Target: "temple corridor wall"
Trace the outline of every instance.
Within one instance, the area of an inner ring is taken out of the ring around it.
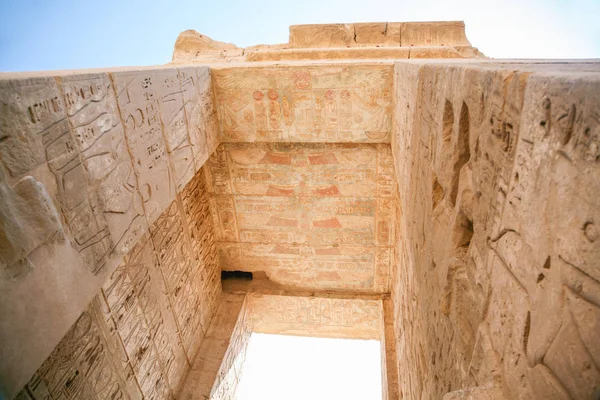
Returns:
[[[0,346],[0,397],[12,398],[44,361],[107,280],[127,255],[130,262],[138,257],[150,257],[152,250],[172,249],[172,237],[162,235],[169,229],[189,229],[189,235],[200,235],[198,221],[185,219],[184,211],[191,218],[208,211],[185,197],[204,193],[199,183],[188,185],[218,144],[218,127],[213,102],[211,77],[209,67],[177,68],[154,67],[131,70],[104,72],[49,73],[9,75],[0,79],[0,195],[2,228],[0,236],[0,293],[0,343],[9,344]],[[184,250],[196,258],[190,258],[193,268],[201,268],[197,257],[214,247],[192,241],[193,248]],[[194,352],[195,328],[190,328],[182,339],[188,355]],[[172,276],[165,269],[165,283],[172,286],[182,271]],[[171,260],[161,260],[162,254],[157,254],[164,268],[170,268]],[[87,323],[91,316],[79,320]]]
[[[446,393],[468,388],[502,394],[507,398],[589,398],[600,382],[600,266],[600,76],[597,63],[566,64],[483,61],[377,61],[373,60],[268,66],[158,67],[106,72],[20,74],[0,79],[0,344],[0,396],[23,399],[70,398],[177,398],[186,377],[212,368],[202,392],[227,397],[239,379],[246,340],[252,331],[381,339],[387,398],[441,399]],[[238,292],[221,295],[220,269],[253,271],[256,279]],[[211,345],[225,359],[216,360]]]
[[[175,398],[207,333],[210,321],[216,311],[221,294],[220,276],[203,174],[201,169],[137,243],[124,260],[109,276],[99,293],[19,394],[16,399],[38,399],[81,398],[166,399]]]
[[[600,349],[597,338],[600,331],[600,244],[598,232],[600,217],[600,145],[600,79],[592,66],[509,63],[456,63],[417,62],[395,64],[395,128],[392,145],[399,186],[399,211],[395,270],[391,274],[400,398],[439,399],[447,392],[470,387],[483,387],[482,392],[500,389],[509,399],[590,398],[600,383]]]

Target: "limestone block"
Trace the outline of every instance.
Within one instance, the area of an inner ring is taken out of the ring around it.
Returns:
[[[389,286],[389,270],[393,255],[391,249],[395,241],[396,189],[391,151],[388,145],[262,144],[223,144],[208,162],[207,179],[209,190],[214,193],[209,201],[219,253],[221,267],[228,270],[264,271],[272,282],[292,287],[385,292]],[[360,179],[353,179],[352,174],[359,174]]]
[[[389,46],[401,46],[401,31],[403,23],[397,22],[386,22],[385,44]]]
[[[44,172],[44,186],[50,189],[49,194],[55,198],[57,208],[63,215],[66,222],[65,228],[72,240],[71,244],[80,254],[86,265],[95,275],[104,269],[111,250],[112,242],[104,219],[95,212],[97,197],[88,197],[88,187],[85,168],[82,163],[67,115],[67,105],[57,78],[16,78],[1,81],[2,89],[2,130],[5,138],[0,145],[0,152],[3,164],[12,178],[41,169],[49,169],[50,176]]]
[[[378,22],[366,23],[295,25],[290,27],[289,42],[284,44],[260,45],[241,48],[231,44],[215,41],[193,30],[184,31],[178,36],[173,53],[173,63],[227,63],[273,61],[314,60],[336,60],[340,59],[357,60],[427,58],[486,58],[483,54],[471,46],[465,36],[464,23],[459,21],[448,22]]]
[[[178,35],[174,48],[173,56],[172,57],[173,61],[179,61],[188,60],[194,58],[218,58],[224,56],[241,54],[242,50],[233,44],[216,41],[193,30],[186,30]]]
[[[75,146],[80,154],[83,173],[80,184],[88,183],[86,188],[80,188],[87,196],[91,212],[83,213],[76,208],[78,213],[72,218],[73,222],[69,224],[78,246],[84,248],[100,237],[106,237],[110,246],[107,250],[107,259],[112,258],[118,260],[131,250],[135,244],[148,229],[135,173],[116,102],[114,88],[108,74],[65,75],[60,80],[65,97],[68,118],[73,134]],[[89,232],[94,226],[98,233]]]
[[[170,165],[169,156],[162,127],[159,104],[165,94],[161,85],[159,75],[151,72],[118,72],[111,75],[117,95],[117,100],[124,126],[127,143],[130,150],[148,224],[152,224],[160,214],[171,202],[175,198],[176,188],[175,177]]]
[[[181,79],[179,70],[170,69],[155,72],[153,76],[156,83],[155,92],[158,97],[158,103],[160,111],[160,118],[162,125],[166,148],[174,181],[177,186],[178,191],[186,185],[197,170],[194,159],[194,149],[192,146],[192,141],[188,126],[184,108],[184,99]],[[193,86],[187,85],[186,90],[196,90]]]
[[[168,290],[165,285],[149,236],[146,234],[125,258],[124,262],[113,272],[103,287],[102,293],[107,303],[107,315],[113,320],[137,379],[145,396],[150,396],[165,389],[154,386],[145,373],[152,371],[150,375],[167,385],[171,392],[176,392],[189,366],[189,362],[183,348],[171,305]],[[147,338],[147,332],[152,332],[151,339]]]
[[[202,167],[208,158],[218,146],[219,140],[219,131],[216,110],[214,106],[211,73],[209,69],[205,67],[179,69],[185,107],[185,114],[193,153],[196,172]]]
[[[141,399],[142,395],[135,380],[128,369],[125,357],[125,363],[121,363],[122,350],[120,340],[111,333],[110,321],[105,321],[102,316],[101,305],[102,300],[97,297],[79,317],[45,362],[40,367],[22,391],[17,395],[16,399],[43,399],[64,396],[66,391],[68,395],[77,398],[92,396],[100,398],[118,398]]]
[[[401,33],[401,42],[402,46],[470,46],[470,42],[466,39],[464,22],[460,21],[453,21],[451,22],[406,22],[402,24]]]
[[[249,315],[252,331],[262,333],[284,334],[301,336],[370,339],[379,339],[380,302],[376,300],[321,298],[308,298],[292,296],[277,296],[271,295],[249,294],[248,299]]]
[[[461,47],[429,46],[424,45],[419,47],[410,46],[409,59],[432,59],[455,58],[482,58],[476,52],[475,55],[471,54],[471,47]]]
[[[28,176],[22,179],[12,188],[4,181],[4,174],[0,170],[0,212],[3,227],[0,231],[0,262],[2,267],[4,278],[12,281],[21,279],[28,275],[34,267],[28,257],[30,253],[40,246],[47,245],[57,240],[64,240],[64,232],[57,212],[43,185],[32,177]]]
[[[18,176],[33,169],[39,165],[55,158],[67,158],[74,153],[74,148],[64,144],[71,144],[64,101],[57,83],[52,77],[45,78],[35,77],[26,79],[10,79],[0,81],[0,98],[2,105],[0,117],[0,126],[2,130],[2,140],[0,144],[0,154],[2,158],[2,163],[11,176]]]
[[[390,139],[391,119],[391,96],[390,87],[392,80],[391,68],[387,66],[348,66],[312,67],[252,68],[227,68],[214,70],[215,96],[218,105],[218,116],[222,142],[352,142],[388,143]]]
[[[358,24],[353,24],[354,28],[354,40],[356,44],[380,44],[385,42],[387,37],[387,23],[360,23]]]
[[[308,60],[338,60],[343,59],[362,60],[385,59],[393,60],[402,59],[408,59],[412,49],[411,48],[395,47],[390,46],[386,47],[373,47],[369,46],[361,47],[358,44],[356,47],[334,48],[309,48],[279,49],[273,50],[269,49],[249,51],[245,52],[245,59],[252,62],[265,61],[285,61]],[[453,55],[456,59],[456,52],[445,48],[447,55]],[[429,49],[422,49],[421,54],[429,54]],[[395,42],[396,46],[399,43]]]
[[[289,43],[291,47],[302,48],[327,47],[343,47],[351,45],[354,40],[354,27],[350,24],[316,24],[312,25],[294,25],[290,26]]]

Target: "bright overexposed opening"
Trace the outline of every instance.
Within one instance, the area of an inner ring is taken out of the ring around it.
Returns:
[[[380,342],[375,340],[330,339],[252,333],[248,347],[242,375],[236,391],[236,400],[291,400],[300,399],[323,400],[327,399],[364,400],[381,399],[382,395]]]

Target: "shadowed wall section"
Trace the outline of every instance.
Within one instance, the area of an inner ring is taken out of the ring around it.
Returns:
[[[400,393],[402,398],[440,398],[452,390],[447,399],[486,398],[587,398],[598,389],[600,378],[600,353],[596,344],[600,318],[600,246],[595,233],[600,207],[598,200],[600,83],[597,64],[569,65],[507,63],[454,65],[396,63],[396,130],[391,141],[399,184],[399,216],[396,270],[391,273]]]
[[[176,395],[205,336],[221,295],[220,270],[216,261],[216,252],[203,175],[200,171],[161,215],[110,276],[99,293],[17,397],[21,399],[72,398],[172,398]]]

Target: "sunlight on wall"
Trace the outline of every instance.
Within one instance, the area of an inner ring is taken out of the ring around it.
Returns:
[[[326,399],[364,400],[381,399],[381,358],[379,341],[368,340],[332,339],[262,334],[254,333],[250,338],[241,380],[236,392],[236,400],[280,400],[309,399],[313,400]]]

